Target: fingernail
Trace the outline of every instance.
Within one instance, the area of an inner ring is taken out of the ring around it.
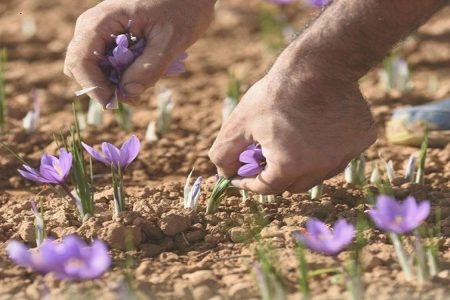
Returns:
[[[145,88],[142,84],[136,83],[128,83],[130,84],[126,84],[124,88],[125,88],[126,96],[133,97],[138,96],[142,93],[144,92]]]

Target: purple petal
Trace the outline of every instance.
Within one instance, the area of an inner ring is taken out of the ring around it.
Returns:
[[[121,146],[120,153],[120,157],[121,167],[124,169],[128,167],[131,163],[136,158],[140,151],[140,142],[138,138],[134,135],[133,135]]]
[[[133,52],[131,51],[127,48],[119,46],[117,46],[113,51],[113,56],[115,60],[116,65],[115,66],[120,68],[126,66],[128,66],[134,59],[135,58]]]
[[[419,224],[423,222],[428,216],[430,212],[431,206],[430,202],[428,201],[423,201],[418,205],[416,218]]]
[[[355,234],[355,229],[353,225],[348,223],[343,219],[339,219],[334,225],[333,229],[333,233],[335,237],[335,240],[336,244],[339,244],[341,249],[351,243]]]
[[[117,36],[115,40],[117,45],[121,47],[128,48],[129,44],[128,38],[126,34],[121,34]]]
[[[102,150],[108,161],[116,167],[120,165],[120,153],[119,149],[115,146],[109,143],[105,142],[103,142],[102,145]]]
[[[48,181],[47,180],[43,178],[39,175],[34,172],[30,172],[25,170],[18,169],[17,171],[25,178],[29,180],[41,183],[48,183]]]
[[[326,224],[315,218],[312,218],[308,220],[306,224],[307,232],[311,235],[316,237],[322,235],[331,235],[331,231]]]
[[[259,149],[254,149],[250,150],[246,150],[241,153],[239,157],[239,160],[244,163],[255,164],[259,164],[263,162],[264,160],[264,156],[262,155],[262,151]]]
[[[402,205],[400,204],[402,203],[397,202],[395,198],[385,195],[381,195],[377,197],[376,209],[386,216],[386,218],[393,219],[397,216],[399,215],[403,215],[404,210]]]
[[[242,177],[253,177],[261,173],[264,168],[258,164],[245,164],[238,169],[237,174]]]
[[[64,176],[56,171],[53,167],[46,165],[41,165],[40,169],[40,173],[41,177],[48,181],[47,182],[56,184],[63,183],[64,181]]]
[[[92,147],[82,142],[82,145],[85,150],[95,159],[103,163],[108,166],[112,165],[111,164],[111,162],[106,159],[101,153]]]
[[[66,151],[66,149],[62,148],[60,149],[59,164],[59,165],[61,169],[63,176],[66,177],[70,171],[72,164],[73,157],[71,153]]]
[[[29,251],[29,248],[22,243],[18,241],[13,240],[8,242],[8,244],[6,248],[6,252],[7,252],[9,257],[17,264],[26,267],[31,267],[32,263],[32,255]]]
[[[44,165],[48,165],[52,166],[54,163],[58,161],[59,160],[55,157],[51,155],[49,155],[45,153],[41,158],[41,166]]]

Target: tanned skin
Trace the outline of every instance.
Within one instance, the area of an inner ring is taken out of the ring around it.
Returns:
[[[392,47],[423,23],[449,1],[442,0],[335,0],[292,44],[283,51],[267,74],[249,89],[229,118],[223,125],[215,142],[210,151],[210,158],[218,168],[218,173],[232,178],[235,186],[262,194],[276,194],[284,191],[301,192],[342,171],[350,160],[370,146],[376,140],[376,130],[370,110],[359,90],[358,79],[369,71],[371,67],[385,57]],[[80,16],[77,24],[74,37],[68,49],[65,72],[80,83],[81,87],[102,86],[90,95],[106,105],[112,92],[112,88],[101,73],[92,56],[92,52],[103,50],[110,33],[124,31],[128,19],[137,19],[135,33],[148,39],[162,39],[162,46],[155,51],[148,49],[126,72],[123,84],[136,84],[129,102],[136,103],[139,94],[156,82],[164,72],[173,57],[186,49],[205,31],[212,18],[214,0],[107,0]],[[234,178],[240,165],[239,154],[251,143],[259,143],[268,161],[265,170],[255,178]]]

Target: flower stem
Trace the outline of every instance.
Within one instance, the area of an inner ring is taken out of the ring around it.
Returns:
[[[417,260],[418,266],[417,264],[418,276],[419,282],[422,283],[428,279],[428,275],[429,275],[427,270],[425,253],[418,230],[414,230],[415,240],[415,244],[414,242],[416,253]]]
[[[400,239],[398,235],[394,233],[390,233],[390,237],[393,243],[394,248],[398,257],[400,265],[405,275],[406,280],[408,281],[412,280],[412,273],[410,265],[409,265],[407,256],[401,243]]]
[[[117,218],[120,212],[124,211],[125,205],[125,199],[123,181],[123,175],[121,171],[120,166],[117,171],[113,166],[112,169],[112,183],[113,187],[114,207],[114,214]]]

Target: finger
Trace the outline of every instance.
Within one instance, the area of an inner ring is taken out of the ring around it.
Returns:
[[[231,131],[223,127],[218,137],[215,141],[209,152],[209,156],[212,162],[216,165],[218,174],[227,178],[230,178],[236,175],[238,169],[242,164],[239,160],[240,155],[252,142],[251,140],[247,140],[242,134],[237,131]]]
[[[162,24],[158,23],[151,29],[150,34],[147,38],[146,46],[143,53],[130,65],[123,75],[122,82],[127,97],[135,98],[144,92],[147,88],[151,87],[162,77],[177,53],[172,41],[173,37],[173,25],[166,23]]]
[[[114,94],[114,87],[107,79],[100,67],[100,62],[98,57],[93,52],[104,53],[106,46],[106,42],[105,37],[100,36],[94,32],[81,29],[77,29],[74,39],[70,43],[67,51],[64,68],[64,73],[78,82],[82,89],[93,87],[98,87],[87,94],[104,106],[107,104]]]
[[[241,189],[248,190],[264,195],[270,195],[279,194],[283,192],[291,185],[295,178],[286,175],[281,168],[277,165],[267,161],[266,167],[257,177],[253,178],[241,178],[232,180],[232,185]]]
[[[323,179],[322,178],[318,178],[310,175],[300,176],[293,184],[286,188],[286,190],[292,193],[301,193],[306,192],[315,186],[322,183]]]

